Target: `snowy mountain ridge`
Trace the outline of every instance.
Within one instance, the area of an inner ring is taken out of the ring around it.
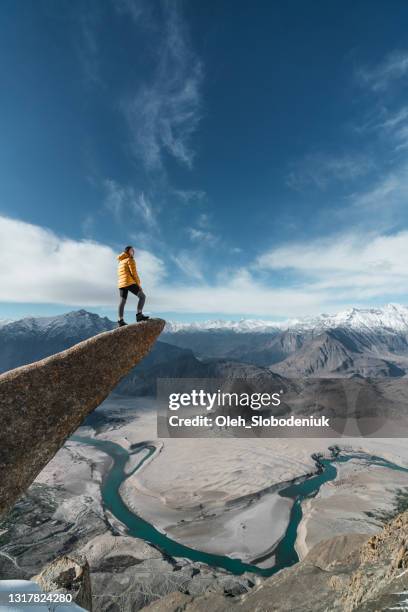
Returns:
[[[277,334],[284,331],[322,331],[331,329],[342,328],[358,331],[390,330],[396,332],[408,332],[408,307],[400,304],[389,304],[378,308],[352,308],[333,314],[322,314],[315,317],[307,317],[282,321],[251,319],[242,319],[238,321],[228,320],[212,320],[196,322],[184,322],[168,321],[164,332],[175,334],[182,332],[232,331],[238,333],[262,333]],[[91,333],[97,333],[113,328],[116,324],[107,317],[101,317],[97,314],[82,309],[55,316],[29,317],[12,321],[0,320],[0,328],[15,333],[26,331],[54,334],[62,330],[75,332],[87,330]]]
[[[58,334],[62,332],[72,334],[88,332],[91,335],[112,329],[115,325],[111,320],[106,317],[101,317],[97,314],[82,309],[77,311],[72,311],[61,315],[37,317],[27,317],[17,320],[6,322],[0,326],[5,332],[17,334],[27,332],[38,333],[50,335]]]
[[[361,331],[380,329],[387,329],[391,331],[408,332],[408,307],[398,304],[388,304],[379,308],[352,308],[333,314],[322,314],[315,317],[308,317],[283,321],[258,320],[254,319],[243,319],[239,321],[215,320],[187,323],[170,321],[166,325],[165,332],[173,333],[186,332],[213,331],[233,331],[237,333],[277,333],[288,330],[295,331],[321,331],[338,328],[343,328]]]

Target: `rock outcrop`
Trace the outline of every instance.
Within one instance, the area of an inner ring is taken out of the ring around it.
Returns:
[[[358,610],[385,609],[389,606],[399,603],[392,597],[399,594],[404,596],[406,607],[406,596],[408,585],[408,511],[399,515],[385,526],[381,532],[371,537],[360,550],[359,559],[360,563],[358,568],[353,572],[341,599],[342,608],[347,612]],[[376,607],[371,605],[372,601],[376,602]]]
[[[146,321],[99,334],[62,352],[37,362],[10,371],[0,376],[0,517],[9,511],[17,499],[29,486],[66,440],[81,424],[87,415],[101,403],[124,376],[147,354],[164,327],[165,322],[159,318]]]
[[[60,557],[45,567],[38,575],[31,579],[36,582],[44,592],[64,593],[72,595],[72,601],[79,605],[85,610],[92,611],[92,593],[89,566],[87,560],[83,557],[71,554]]]

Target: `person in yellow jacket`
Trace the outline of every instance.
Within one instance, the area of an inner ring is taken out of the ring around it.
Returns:
[[[120,296],[120,301],[118,311],[118,327],[127,325],[123,318],[125,305],[129,291],[138,297],[138,302],[136,319],[138,322],[150,319],[142,313],[146,297],[142,289],[140,279],[136,267],[136,263],[134,257],[134,248],[128,245],[121,254],[117,256],[118,262],[118,284]]]

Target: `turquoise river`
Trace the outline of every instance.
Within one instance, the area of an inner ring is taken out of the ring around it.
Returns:
[[[143,539],[172,557],[181,557],[222,568],[234,574],[249,572],[265,576],[269,576],[297,562],[298,558],[295,547],[298,526],[302,518],[302,501],[316,495],[323,484],[335,479],[337,474],[336,464],[343,463],[355,458],[362,460],[371,465],[376,465],[408,473],[408,469],[376,456],[360,453],[341,454],[337,448],[331,448],[331,458],[315,456],[316,473],[296,479],[290,485],[284,484],[278,494],[293,500],[288,526],[284,535],[273,552],[276,564],[270,568],[260,568],[256,565],[243,562],[238,559],[208,553],[185,546],[168,537],[142,518],[132,512],[124,503],[119,493],[120,486],[130,473],[126,471],[126,465],[131,455],[142,453],[143,456],[131,473],[135,473],[156,450],[152,444],[138,444],[129,451],[118,444],[105,440],[74,435],[69,440],[92,446],[105,453],[112,459],[112,465],[103,481],[101,489],[104,506],[127,528],[128,535]],[[264,559],[260,558],[256,560],[259,564]]]

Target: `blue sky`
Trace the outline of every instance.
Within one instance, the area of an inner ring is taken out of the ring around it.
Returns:
[[[78,306],[114,316],[116,300],[115,255],[127,244],[133,244],[150,311],[176,319],[257,317],[280,318],[334,311],[348,307],[408,301],[408,103],[408,40],[406,34],[408,3],[394,0],[392,7],[377,1],[317,1],[197,2],[119,0],[54,2],[5,0],[0,7],[1,142],[0,147],[0,318],[62,312]]]

